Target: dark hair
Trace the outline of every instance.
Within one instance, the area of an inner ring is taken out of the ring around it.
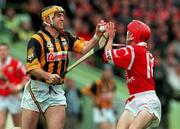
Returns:
[[[5,47],[9,48],[9,45],[6,43],[0,43],[0,46],[7,46]]]

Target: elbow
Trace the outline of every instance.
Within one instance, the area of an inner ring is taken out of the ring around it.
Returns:
[[[82,53],[83,55],[87,53],[87,51],[88,50],[84,49],[81,51],[81,55]]]
[[[80,53],[84,55],[85,54],[87,53],[89,49],[88,48],[85,44]]]

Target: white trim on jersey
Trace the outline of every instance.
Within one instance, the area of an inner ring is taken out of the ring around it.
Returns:
[[[107,61],[109,62],[107,63],[114,64],[113,58],[112,55],[111,50],[106,50],[105,52]]]
[[[147,78],[150,78],[150,64],[149,53],[147,51],[146,55],[147,63]]]
[[[145,42],[140,42],[136,45],[139,46],[143,46],[147,48],[147,43]]]
[[[152,58],[151,63],[151,72],[153,78],[153,70],[154,62],[154,58]]]
[[[153,76],[153,69],[154,63],[154,59],[153,55],[149,52],[146,53],[147,67],[147,78],[150,78],[150,76]]]
[[[12,57],[10,56],[8,56],[5,62],[5,64],[2,64],[1,59],[0,62],[0,67],[4,67],[10,64],[11,63]]]
[[[130,48],[131,52],[131,60],[128,67],[128,70],[131,70],[132,66],[134,62],[135,57],[134,48],[131,46],[127,46],[127,48]]]
[[[22,66],[22,62],[18,61],[17,69],[18,68],[19,70]]]
[[[25,74],[26,73],[26,69],[24,65],[23,65],[21,61],[18,61],[18,63],[17,68],[23,70],[21,71]]]

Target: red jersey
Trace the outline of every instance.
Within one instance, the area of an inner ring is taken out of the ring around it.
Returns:
[[[104,55],[104,59],[106,63],[110,63],[116,65],[114,66],[120,67],[126,69],[126,83],[127,83],[130,95],[137,93],[151,90],[155,90],[155,85],[153,77],[153,73],[154,59],[152,55],[148,50],[147,52],[147,45],[145,42],[141,42],[136,45],[132,46],[129,45],[125,47],[118,49],[114,49],[105,51]]]
[[[7,85],[6,84],[5,86],[6,82],[12,83],[16,85],[21,83],[24,78],[26,77],[25,73],[25,71],[26,73],[25,68],[21,62],[16,59],[14,59],[10,57],[8,57],[5,63],[6,64],[2,64],[0,61],[0,95],[5,96],[9,95],[10,93],[11,95],[11,92]]]

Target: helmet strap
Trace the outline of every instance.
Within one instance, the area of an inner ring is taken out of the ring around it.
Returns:
[[[128,31],[127,30],[126,42],[126,46],[129,42],[133,41],[134,37],[129,37],[130,32]]]
[[[44,22],[45,25],[50,26],[56,30],[56,31],[60,31],[55,27],[54,22],[51,16],[49,16],[50,22],[50,24],[45,21]]]
[[[52,26],[50,24],[45,21],[44,20],[44,24],[48,26]]]
[[[57,31],[59,31],[55,25],[52,17],[50,16],[49,16],[51,24],[50,23],[51,27],[52,27]]]

